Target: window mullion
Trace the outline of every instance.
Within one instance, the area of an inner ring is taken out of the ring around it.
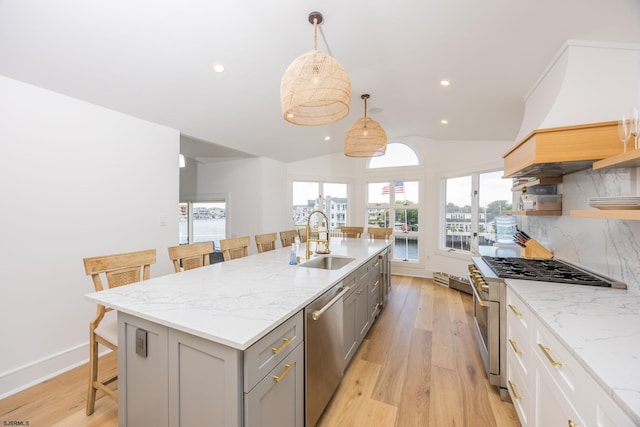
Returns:
[[[478,235],[478,220],[479,198],[479,173],[472,173],[472,184],[471,207],[471,221],[470,250],[477,252],[478,250],[478,244],[479,240]]]

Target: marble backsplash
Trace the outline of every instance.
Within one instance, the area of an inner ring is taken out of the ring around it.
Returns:
[[[623,168],[597,171],[589,170],[564,176],[562,184],[558,186],[558,193],[563,194],[563,216],[554,216],[518,217],[521,228],[553,252],[556,258],[567,261],[594,272],[626,283],[628,288],[640,293],[640,221],[580,218],[568,216],[571,210],[595,209],[589,206],[589,198],[597,196],[639,196],[635,168]]]

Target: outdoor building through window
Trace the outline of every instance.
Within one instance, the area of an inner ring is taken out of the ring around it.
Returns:
[[[349,224],[348,209],[347,184],[343,183],[331,183],[299,181],[293,181],[293,190],[292,225],[298,227],[302,227],[306,226],[307,219],[310,213],[315,210],[320,210],[324,212],[330,220],[329,229],[334,230]]]
[[[199,202],[179,203],[180,214],[179,219],[179,245],[202,242],[213,241],[216,248],[220,248],[219,244],[220,240],[225,238],[226,232],[226,201],[213,201],[209,202]]]
[[[512,203],[511,182],[502,178],[503,171],[496,171],[485,173],[476,173],[464,176],[444,179],[446,197],[444,211],[444,227],[443,244],[444,248],[466,251],[476,251],[483,255],[492,255],[496,242],[496,228],[495,221],[497,217],[512,209]]]

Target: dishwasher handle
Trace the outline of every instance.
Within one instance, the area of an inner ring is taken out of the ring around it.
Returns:
[[[349,290],[351,288],[348,286],[346,286],[334,297],[324,306],[320,309],[313,312],[312,313],[312,320],[317,321],[323,313],[327,310]]]

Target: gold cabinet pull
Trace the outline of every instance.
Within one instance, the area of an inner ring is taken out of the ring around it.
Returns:
[[[569,419],[568,422],[568,427],[579,427],[579,425],[574,423],[573,423],[571,419]]]
[[[508,304],[509,307],[517,317],[522,317],[522,313],[518,311],[517,307],[514,305],[512,304]]]
[[[283,348],[284,348],[291,342],[292,338],[285,338],[284,337],[283,342],[280,346],[276,348],[272,348],[272,352],[275,354],[279,353]]]
[[[518,348],[514,340],[510,339],[508,339],[508,340],[512,347],[514,351],[517,355],[521,355],[522,353],[522,351],[518,349]]]
[[[518,393],[516,389],[514,382],[513,384],[509,379],[508,383],[513,395],[514,399],[519,400],[521,399],[521,397]]]
[[[375,287],[379,284],[379,280],[374,283],[373,287]]]
[[[278,376],[273,376],[273,377],[276,382],[280,382],[288,373],[295,365],[295,363],[291,364],[285,364],[285,370]]]
[[[363,289],[359,289],[356,293],[357,295],[361,295],[363,293]]]
[[[551,355],[549,353],[549,347],[545,346],[542,344],[538,343],[538,345],[545,355],[546,357],[549,361],[554,367],[558,366],[562,366],[562,362],[557,361],[553,359]]]

